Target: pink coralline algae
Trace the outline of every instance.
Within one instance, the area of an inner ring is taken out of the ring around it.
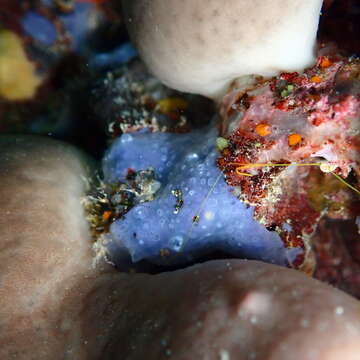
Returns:
[[[314,273],[315,263],[311,238],[321,218],[325,216],[334,219],[355,220],[359,210],[360,166],[360,61],[356,58],[346,58],[336,54],[334,50],[325,47],[320,49],[317,64],[303,73],[283,73],[269,80],[253,77],[246,85],[235,82],[223,101],[221,107],[221,134],[228,142],[228,146],[224,149],[217,163],[226,176],[227,183],[235,187],[241,200],[255,206],[255,219],[280,235],[286,247],[301,247],[306,251],[299,255],[295,265],[308,273]]]

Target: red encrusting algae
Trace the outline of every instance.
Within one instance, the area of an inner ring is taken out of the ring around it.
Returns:
[[[325,216],[341,219],[355,219],[357,215],[354,204],[359,203],[360,167],[360,61],[355,58],[346,58],[324,48],[319,51],[317,64],[303,73],[285,73],[268,80],[258,78],[255,84],[246,89],[238,88],[235,81],[221,106],[221,135],[228,140],[228,147],[221,152],[218,164],[225,175],[228,184],[234,186],[240,200],[255,206],[255,218],[269,229],[278,232],[287,248],[299,247],[305,249],[292,265],[305,271],[312,273],[314,269],[311,238],[321,218]],[[322,201],[319,197],[324,197],[327,201]]]

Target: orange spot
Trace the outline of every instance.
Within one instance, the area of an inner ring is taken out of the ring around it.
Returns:
[[[299,73],[295,72],[291,73],[283,73],[280,75],[282,79],[290,82],[292,81],[299,76]]]
[[[288,142],[289,146],[294,146],[298,144],[302,141],[302,139],[301,135],[297,134],[290,134],[288,137]]]
[[[289,105],[288,100],[284,99],[286,100],[283,100],[279,102],[275,105],[277,109],[278,109],[282,111],[288,111],[289,109]]]
[[[332,64],[332,62],[330,61],[328,57],[322,57],[320,60],[319,66],[323,69],[326,68],[330,67]]]
[[[316,76],[311,77],[310,81],[313,83],[319,83],[323,80],[322,79],[320,76],[314,75]]]
[[[271,134],[271,126],[269,124],[263,123],[262,124],[258,124],[255,129],[256,133],[261,136],[264,137]]]
[[[312,122],[313,125],[315,126],[319,126],[325,121],[321,118],[315,118]]]
[[[226,160],[224,158],[220,158],[219,160],[218,158],[218,165],[221,169],[222,168],[226,166]]]
[[[317,94],[313,95],[308,95],[308,97],[309,99],[314,101],[317,102],[321,100],[321,96]]]
[[[168,249],[163,248],[159,250],[159,252],[161,257],[166,257],[170,255],[170,253]]]
[[[111,218],[112,212],[110,211],[105,211],[102,216],[103,220],[105,221],[109,220],[110,216]]]
[[[226,157],[226,156],[230,155],[230,150],[226,148],[221,152],[222,155]]]

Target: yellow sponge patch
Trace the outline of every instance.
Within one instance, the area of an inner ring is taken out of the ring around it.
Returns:
[[[0,96],[8,100],[27,100],[32,98],[35,94],[38,87],[42,81],[41,77],[36,72],[35,66],[27,57],[20,37],[11,31],[5,30],[0,30]]]

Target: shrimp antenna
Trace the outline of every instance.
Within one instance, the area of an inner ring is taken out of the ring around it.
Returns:
[[[192,220],[193,223],[192,226],[198,223],[200,219],[200,215],[207,201],[213,192],[216,186],[223,175],[223,174],[221,171],[214,183],[209,190],[206,196],[199,206],[198,210]]]
[[[234,162],[228,164],[230,165],[237,165],[235,171],[237,175],[242,176],[253,176],[252,174],[246,173],[242,171],[250,168],[271,167],[278,167],[301,166],[317,166],[321,169],[326,173],[330,173],[338,179],[342,183],[349,188],[359,195],[360,195],[360,190],[350,184],[344,179],[333,171],[329,171],[333,165],[334,164],[320,163],[290,163],[286,164],[272,163],[262,163],[246,164]],[[326,167],[323,165],[331,165]]]
[[[360,195],[360,190],[356,188],[347,182],[347,181],[337,174],[333,172],[330,173],[335,176],[338,180],[352,190],[359,195]]]
[[[248,169],[252,168],[271,167],[279,167],[300,166],[321,166],[321,163],[269,163],[265,163],[245,164],[233,162],[228,164],[230,165],[237,165],[236,169],[235,170],[236,174],[242,176],[254,176],[251,174],[242,171]]]
[[[268,163],[264,163],[246,164],[233,162],[227,165],[237,165],[235,171],[237,175],[243,176],[247,176],[251,177],[254,175],[246,173],[242,171],[251,168],[272,167],[278,167],[301,166],[314,166],[323,167],[324,163]],[[206,203],[216,187],[218,183],[223,175],[221,171],[220,173],[206,195],[192,219],[192,224],[190,230],[180,249],[181,252],[183,250],[191,234],[193,227],[200,221],[200,217],[204,207]],[[342,183],[349,188],[359,195],[360,195],[360,190],[350,184],[344,179],[333,171],[325,171],[330,173],[334,176]]]
[[[199,223],[200,217],[200,216],[206,203],[211,195],[214,191],[218,183],[223,176],[223,172],[220,172],[215,181],[207,193],[205,197],[201,203],[196,213],[195,214],[192,219],[192,223],[189,231],[180,249],[181,252],[184,248],[192,232],[194,226]]]

